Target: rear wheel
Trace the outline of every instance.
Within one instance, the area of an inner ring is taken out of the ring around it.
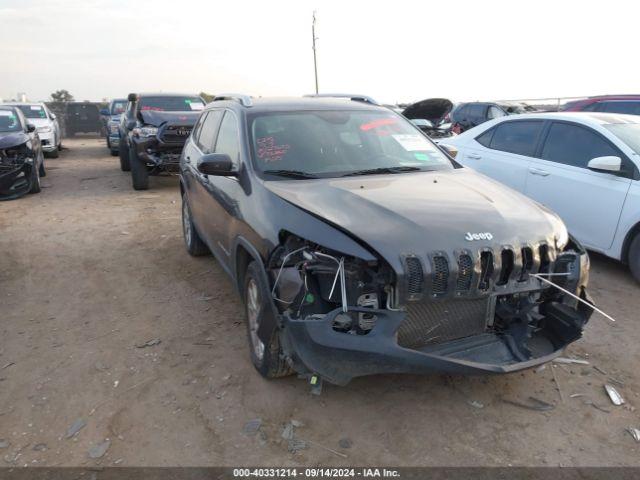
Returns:
[[[202,256],[208,254],[209,250],[205,243],[202,240],[194,226],[192,219],[189,205],[185,194],[182,197],[182,213],[183,235],[187,251],[191,256]]]
[[[247,321],[247,329],[250,352],[252,362],[257,371],[265,378],[275,378],[289,375],[294,372],[283,355],[280,340],[280,331],[275,326],[269,334],[270,340],[266,345],[258,335],[259,328],[268,315],[271,315],[269,302],[270,292],[262,277],[258,263],[254,261],[248,265],[244,280],[244,298]]]
[[[131,170],[129,158],[129,152],[127,147],[124,143],[120,146],[119,153],[119,154],[121,170],[127,172]]]
[[[147,190],[149,182],[149,176],[146,164],[139,159],[134,147],[130,147],[129,152],[129,160],[131,171],[133,188],[136,190]]]
[[[636,281],[640,283],[640,232],[633,239],[629,248],[628,261],[629,267],[632,274]]]
[[[59,157],[59,153],[58,148],[57,146],[53,151],[47,153],[46,156],[50,158],[57,158]]]
[[[117,150],[111,149],[110,152],[111,156],[117,156],[119,155],[119,151]]]

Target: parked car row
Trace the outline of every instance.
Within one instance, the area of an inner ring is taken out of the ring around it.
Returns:
[[[640,281],[640,211],[635,207],[640,168],[640,118],[597,113],[530,113],[520,104],[476,102],[456,105],[445,99],[431,99],[409,106],[399,114],[364,95],[321,95],[298,99],[257,99],[242,95],[220,95],[208,104],[194,94],[130,94],[118,124],[120,169],[130,171],[134,190],[148,189],[150,175],[168,172],[180,175],[184,241],[190,255],[212,254],[229,274],[245,303],[251,360],[265,378],[295,373],[341,385],[358,376],[386,372],[426,372],[434,369],[462,373],[515,371],[548,361],[579,337],[593,310],[586,291],[589,263],[585,247],[627,262]],[[454,124],[462,124],[461,134],[452,133]]]
[[[28,193],[39,193],[41,189],[40,178],[46,175],[43,146],[38,132],[39,128],[27,119],[23,112],[22,105],[0,105],[0,200],[10,200],[18,198]]]

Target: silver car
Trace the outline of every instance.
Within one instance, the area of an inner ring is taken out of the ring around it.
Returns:
[[[42,144],[42,149],[47,157],[57,158],[61,145],[61,136],[59,123],[55,114],[41,101],[36,103],[10,103],[9,105],[15,106],[21,110],[29,123],[35,125]]]

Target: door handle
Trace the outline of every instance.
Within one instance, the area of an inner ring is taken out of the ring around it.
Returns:
[[[529,172],[532,174],[542,176],[548,176],[550,173],[547,171],[541,169],[535,168],[531,167],[533,168],[529,168]]]
[[[470,153],[470,154],[467,155],[468,158],[478,160],[482,158],[480,155]]]

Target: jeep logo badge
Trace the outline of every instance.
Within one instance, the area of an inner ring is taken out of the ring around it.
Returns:
[[[483,240],[492,240],[493,236],[490,232],[486,232],[476,233],[467,232],[465,236],[466,241]]]

